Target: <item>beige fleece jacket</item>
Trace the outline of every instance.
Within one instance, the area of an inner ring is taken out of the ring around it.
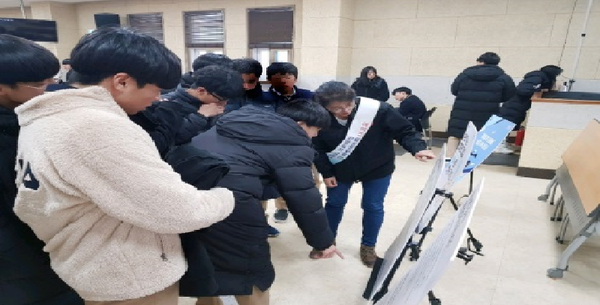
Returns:
[[[84,89],[59,91],[37,97],[16,109],[21,127],[19,142],[17,169],[17,183],[19,191],[14,210],[18,217],[30,226],[38,237],[46,243],[44,250],[50,253],[51,266],[60,277],[87,301],[108,301],[140,298],[160,291],[178,281],[187,268],[178,234],[204,228],[227,217],[233,209],[234,199],[231,192],[222,188],[200,191],[182,181],[169,165],[163,162],[149,135],[141,128],[129,120],[126,114],[115,102],[107,90],[98,86]]]

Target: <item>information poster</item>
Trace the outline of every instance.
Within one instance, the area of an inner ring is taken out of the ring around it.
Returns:
[[[416,204],[402,230],[386,252],[381,266],[378,273],[370,298],[371,300],[375,294],[382,288],[383,283],[390,273],[395,263],[400,257],[403,250],[406,246],[410,238],[415,232],[421,218],[435,192],[438,181],[444,171],[444,158],[446,151],[446,147],[444,144],[422,192]]]
[[[464,203],[454,215],[451,220],[440,233],[432,244],[423,253],[419,259],[402,278],[398,284],[385,295],[382,298],[376,305],[418,305],[434,287],[435,283],[439,280],[450,265],[464,239],[467,229],[480,196],[482,188],[484,184],[483,178]]]

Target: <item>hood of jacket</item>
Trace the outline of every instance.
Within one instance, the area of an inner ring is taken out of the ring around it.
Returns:
[[[492,81],[505,74],[503,70],[499,67],[494,65],[476,65],[478,66],[473,66],[466,69],[463,72],[466,76],[476,81]]]
[[[303,129],[296,122],[289,118],[278,114],[272,111],[253,106],[248,106],[227,114],[218,119],[216,126],[217,133],[225,137],[237,139],[247,142],[262,144],[273,144],[303,146],[311,146],[311,140]]]
[[[54,114],[76,110],[82,108],[103,110],[121,114],[126,117],[127,115],[122,109],[114,100],[109,91],[101,87],[95,86],[81,89],[68,89],[44,94],[34,98],[14,110],[18,116],[20,126],[26,126],[37,120]]]

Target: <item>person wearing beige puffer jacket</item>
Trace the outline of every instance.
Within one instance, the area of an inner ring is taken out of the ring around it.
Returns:
[[[227,217],[233,209],[234,199],[231,192],[223,188],[200,191],[183,181],[160,156],[149,134],[126,116],[145,108],[159,92],[159,86],[148,82],[144,85],[125,71],[107,77],[96,86],[48,93],[31,100],[15,109],[21,126],[17,156],[17,179],[18,193],[14,210],[17,216],[32,228],[35,234],[46,243],[44,250],[49,253],[53,270],[89,304],[105,301],[125,301],[129,304],[177,304],[177,283],[187,268],[178,234],[205,228]],[[80,45],[104,37],[118,36],[136,46],[136,40],[148,41],[149,37],[132,33],[124,29],[108,29],[86,36],[73,52],[73,65],[78,66],[77,51]],[[78,68],[85,70],[87,66],[81,63]],[[162,293],[161,297],[151,298]]]

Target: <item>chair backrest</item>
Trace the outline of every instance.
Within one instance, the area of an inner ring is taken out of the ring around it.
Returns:
[[[423,129],[428,129],[431,127],[430,124],[430,118],[435,111],[436,111],[437,107],[434,107],[426,111],[425,115],[421,118],[420,122]]]

